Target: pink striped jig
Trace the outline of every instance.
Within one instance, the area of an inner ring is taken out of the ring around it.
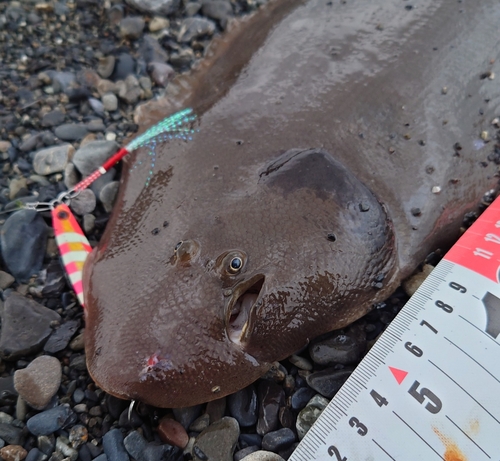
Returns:
[[[150,166],[145,186],[148,186],[153,172],[156,154],[155,149],[157,143],[173,139],[190,140],[195,130],[186,126],[195,120],[196,116],[192,113],[192,109],[185,109],[164,119],[130,142],[125,147],[121,148],[100,167],[69,190],[63,192],[55,199],[50,202],[27,203],[24,207],[38,211],[51,211],[54,231],[62,262],[80,304],[84,307],[84,298],[82,280],[83,269],[85,261],[92,248],[68,205],[81,191],[85,189],[129,153],[141,147],[149,148]]]

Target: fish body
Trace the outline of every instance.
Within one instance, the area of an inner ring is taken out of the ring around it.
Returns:
[[[498,67],[500,4],[491,0],[473,4],[444,0],[420,0],[409,8],[398,0],[337,2],[277,0],[231,34],[193,75],[179,82],[169,102],[193,107],[199,119],[192,142],[172,141],[158,147],[154,172],[146,188],[149,166],[125,172],[117,203],[102,240],[85,265],[84,282],[87,308],[86,347],[88,370],[99,385],[110,394],[163,407],[187,406],[217,398],[242,388],[262,375],[274,361],[287,357],[319,334],[350,324],[391,293],[431,251],[456,239],[464,213],[475,208],[484,193],[496,184],[496,165],[486,160],[492,148],[483,142],[500,101],[497,81],[491,78]]]

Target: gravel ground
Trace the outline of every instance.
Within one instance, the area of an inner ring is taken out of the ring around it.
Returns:
[[[138,0],[117,1],[79,0],[45,2],[26,0],[0,2],[0,203],[2,210],[0,287],[2,291],[0,353],[0,457],[5,460],[145,460],[287,460],[296,445],[386,325],[391,321],[408,298],[402,289],[346,330],[333,332],[314,341],[308,349],[277,365],[261,380],[235,394],[210,403],[189,408],[168,410],[137,404],[129,415],[129,403],[106,395],[89,378],[85,364],[82,314],[60,265],[48,214],[26,210],[11,212],[25,203],[50,200],[93,170],[128,137],[137,130],[132,114],[137,104],[162,94],[169,80],[201,59],[211,37],[221,33],[232,18],[254,11],[262,2],[252,0],[170,1]],[[92,244],[98,241],[107,222],[117,189],[120,171],[117,166],[73,201],[72,208]],[[429,256],[430,263],[438,262],[439,254]]]

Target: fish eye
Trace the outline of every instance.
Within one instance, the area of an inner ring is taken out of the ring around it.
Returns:
[[[174,253],[176,253],[179,248],[180,248],[183,243],[183,241],[181,241],[177,243],[174,249]]]
[[[234,274],[238,273],[241,269],[243,265],[243,259],[237,256],[232,258],[229,264],[228,268],[228,272],[232,274]]]

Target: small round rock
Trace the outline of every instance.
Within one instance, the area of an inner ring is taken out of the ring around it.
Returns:
[[[0,455],[3,461],[21,461],[25,459],[28,453],[22,446],[18,445],[9,445],[0,449]]]
[[[261,450],[254,452],[244,457],[241,461],[285,461],[282,457],[275,453],[270,452],[262,450]]]
[[[183,449],[187,446],[189,440],[189,436],[183,426],[178,422],[171,418],[167,417],[164,417],[159,421],[158,432],[161,440],[166,443],[179,447]]]
[[[17,370],[14,375],[14,387],[22,398],[32,407],[39,410],[43,409],[57,392],[61,382],[62,372],[59,360],[51,356],[40,356],[31,362],[26,369]]]

